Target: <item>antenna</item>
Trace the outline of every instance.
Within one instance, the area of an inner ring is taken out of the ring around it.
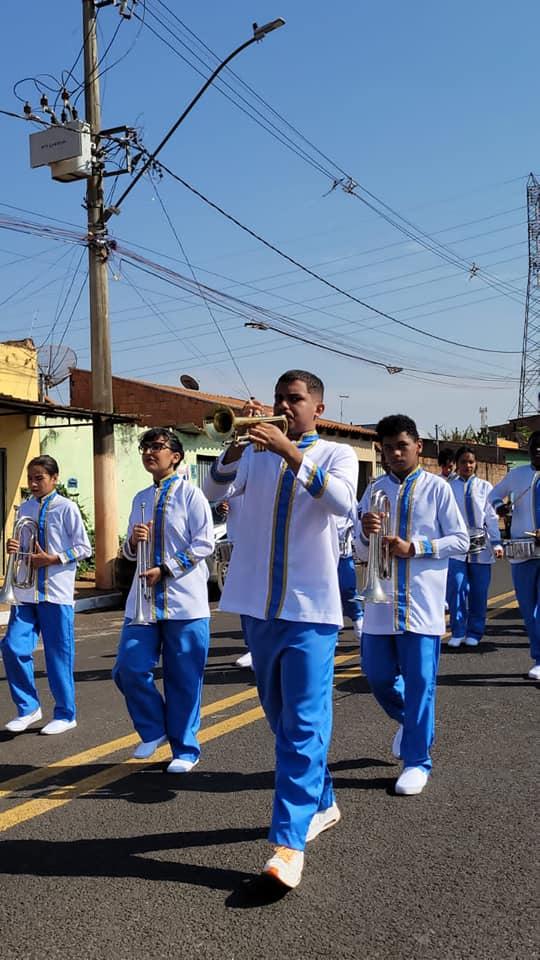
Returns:
[[[50,344],[38,348],[39,397],[42,401],[49,390],[61,383],[69,377],[71,369],[77,366],[77,356],[71,348],[61,345]]]

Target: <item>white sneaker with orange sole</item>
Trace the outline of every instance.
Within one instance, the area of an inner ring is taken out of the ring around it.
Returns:
[[[298,886],[301,880],[304,863],[304,852],[284,846],[279,845],[274,847],[274,852],[272,856],[263,867],[263,875],[271,877],[287,887],[292,889]]]

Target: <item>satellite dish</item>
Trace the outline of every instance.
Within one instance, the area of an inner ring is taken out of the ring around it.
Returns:
[[[187,389],[195,390],[199,390],[199,384],[197,380],[191,376],[187,374],[180,375],[180,382],[183,387]]]
[[[69,377],[71,369],[77,366],[77,356],[71,348],[61,345],[50,344],[39,347],[37,356],[40,390],[40,396],[43,397],[49,389],[61,383]]]

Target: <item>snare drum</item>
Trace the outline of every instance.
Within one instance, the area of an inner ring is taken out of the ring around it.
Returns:
[[[478,528],[472,528],[469,530],[470,544],[468,554],[473,555],[480,553],[486,547],[486,535],[485,530]]]
[[[538,555],[535,540],[530,538],[517,539],[502,541],[503,550],[506,558],[516,560],[527,560],[533,558]]]

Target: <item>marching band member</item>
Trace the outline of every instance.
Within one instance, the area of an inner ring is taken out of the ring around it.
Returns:
[[[358,596],[357,583],[352,544],[355,531],[355,523],[351,516],[346,518],[339,517],[335,519],[338,532],[340,555],[338,565],[338,576],[343,614],[351,619],[355,638],[360,641],[362,636],[363,612],[362,604]],[[356,514],[356,504],[352,514]]]
[[[404,414],[384,417],[377,425],[377,435],[391,473],[376,480],[373,487],[384,492],[390,502],[390,529],[395,532],[387,540],[393,561],[393,595],[388,603],[365,602],[364,625],[362,644],[362,666],[375,697],[388,715],[400,725],[394,737],[391,751],[403,760],[403,770],[395,785],[395,793],[407,795],[420,793],[426,784],[432,765],[430,750],[434,737],[435,719],[435,690],[441,637],[445,630],[444,608],[447,565],[449,556],[466,551],[469,544],[466,528],[448,484],[441,478],[427,472],[419,466],[419,455],[423,447],[414,421]],[[370,510],[372,489],[368,488],[361,502],[362,543],[366,552],[369,535],[381,533],[381,517]]]
[[[452,480],[456,475],[455,470],[456,460],[456,456],[451,448],[445,448],[439,452],[438,459],[438,464],[441,469],[441,476],[446,480]]]
[[[507,516],[511,511],[511,539],[527,538],[533,531],[536,536],[536,544],[540,543],[540,431],[534,431],[529,438],[529,447],[530,464],[514,468],[495,486],[489,496],[489,500],[499,516]],[[540,556],[534,556],[527,560],[510,559],[512,578],[516,596],[529,638],[531,656],[534,663],[528,673],[529,679],[540,680]],[[511,498],[512,506],[504,503],[505,498]]]
[[[166,740],[170,742],[173,758],[166,771],[170,773],[187,773],[198,763],[201,750],[196,736],[200,725],[200,710],[203,676],[209,645],[209,610],[207,590],[208,569],[204,559],[213,552],[213,524],[209,505],[199,489],[179,476],[176,469],[183,459],[183,446],[172,431],[159,427],[146,431],[141,438],[139,447],[144,468],[152,475],[153,485],[139,492],[133,501],[124,553],[131,560],[136,559],[138,542],[150,540],[150,560],[143,577],[151,596],[146,613],[150,622],[142,625],[132,623],[135,614],[137,586],[135,577],[130,590],[113,678],[124,697],[135,728],[142,739],[133,754],[138,759],[149,758]],[[154,683],[154,671],[162,656],[164,697]],[[143,504],[151,521],[141,523]]]
[[[48,682],[55,704],[53,719],[41,729],[41,734],[59,734],[77,726],[74,677],[74,587],[77,561],[90,557],[92,552],[79,510],[74,502],[56,492],[59,470],[56,460],[44,454],[32,459],[28,465],[27,474],[31,497],[21,505],[17,518],[30,517],[37,525],[37,539],[31,563],[34,573],[33,584],[25,588],[14,587],[17,604],[12,607],[7,633],[0,644],[11,696],[18,710],[18,717],[8,722],[5,728],[13,733],[22,732],[43,717],[34,679],[33,653],[42,634]],[[12,538],[7,541],[7,552],[14,555],[19,549],[19,540]]]
[[[350,446],[319,439],[315,423],[324,411],[323,384],[317,376],[297,369],[283,373],[275,387],[274,414],[286,416],[289,431],[286,437],[275,423],[255,422],[248,435],[264,452],[238,445],[231,446],[216,462],[204,484],[208,498],[244,496],[241,527],[237,530],[234,549],[221,601],[221,610],[242,613],[261,702],[276,739],[276,781],[272,822],[269,837],[275,848],[262,873],[291,888],[301,883],[305,844],[340,820],[326,759],[331,734],[333,662],[338,629],[342,621],[337,569],[338,545],[335,516],[347,517],[354,507],[358,462]],[[256,416],[263,412],[258,401],[250,401],[244,411]]]
[[[488,501],[488,496],[493,488],[490,483],[477,477],[475,452],[471,447],[464,445],[457,450],[455,455],[457,474],[449,483],[464,521],[468,527],[470,535],[483,534],[486,540],[485,546],[479,551],[449,558],[447,592],[450,616],[451,635],[447,646],[457,648],[463,641],[470,647],[477,647],[484,633],[491,568],[495,557],[502,557],[503,553],[497,517],[493,508]]]

